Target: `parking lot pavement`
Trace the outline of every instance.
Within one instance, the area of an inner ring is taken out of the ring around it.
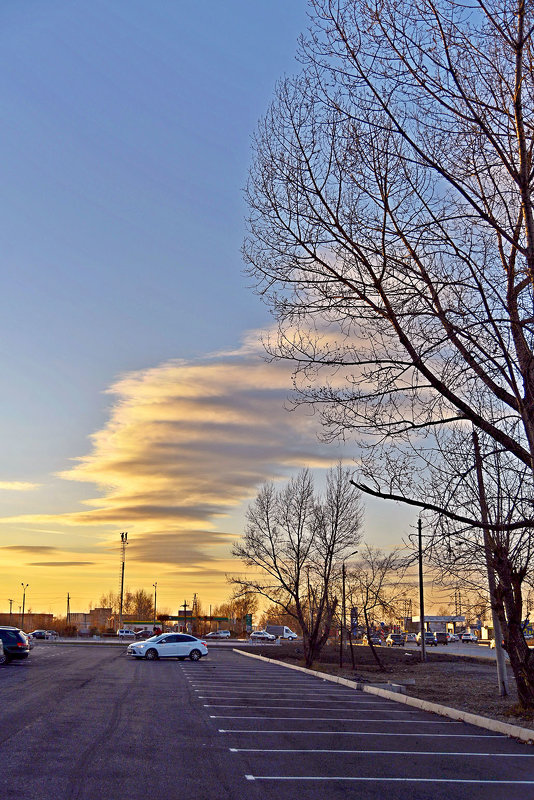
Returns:
[[[183,663],[180,667],[194,694],[228,751],[245,785],[262,787],[260,796],[288,800],[311,800],[317,798],[380,798],[442,800],[501,800],[513,798],[534,798],[534,751],[532,747],[482,729],[409,708],[276,665],[249,659],[234,653],[218,651],[200,665]]]

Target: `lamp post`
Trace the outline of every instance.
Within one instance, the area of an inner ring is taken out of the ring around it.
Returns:
[[[153,624],[154,629],[156,625],[156,618],[157,598],[157,583],[156,581],[153,585],[154,591],[154,607]]]
[[[346,574],[345,563],[347,559],[357,554],[357,550],[351,553],[344,558],[342,564],[342,605],[341,614],[340,637],[340,648],[339,663],[341,669],[343,666],[343,630],[345,625],[346,617]]]
[[[21,585],[23,589],[22,609],[21,622],[21,628],[23,631],[24,627],[24,619],[25,601],[25,597],[26,589],[28,588],[29,584],[24,584],[22,581]]]
[[[126,532],[120,532],[121,540],[121,571],[120,594],[119,621],[119,629],[122,629],[123,625],[123,604],[124,582],[125,558],[125,550],[128,543],[127,541],[128,533]]]

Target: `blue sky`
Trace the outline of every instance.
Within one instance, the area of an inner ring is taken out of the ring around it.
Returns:
[[[0,543],[5,557],[0,579],[10,597],[23,579],[34,587],[33,610],[55,610],[68,586],[80,587],[75,600],[82,607],[116,584],[118,531],[128,529],[139,558],[129,583],[149,587],[158,576],[163,602],[174,603],[174,583],[166,560],[183,561],[184,549],[168,543],[182,540],[190,561],[188,591],[199,584],[204,560],[213,560],[212,583],[218,575],[217,591],[208,600],[209,580],[199,589],[206,602],[217,602],[229,592],[222,578],[229,565],[224,535],[238,526],[243,505],[261,480],[280,476],[308,462],[322,468],[341,454],[318,444],[309,419],[294,424],[291,438],[282,403],[290,380],[286,368],[255,368],[261,357],[257,332],[270,323],[266,309],[246,286],[240,253],[246,211],[242,195],[250,159],[250,141],[257,121],[266,109],[278,78],[297,69],[294,57],[298,35],[307,27],[305,0],[239,0],[75,2],[4,2],[0,10],[0,149],[2,153],[0,339],[3,374],[0,481],[2,516]],[[223,443],[199,458],[202,420],[184,400],[189,380],[196,388],[194,410],[201,408],[208,392],[218,432],[232,419]],[[232,480],[216,484],[210,506],[199,510],[213,463],[223,470],[230,459]],[[262,412],[275,426],[254,442],[252,432],[263,426],[249,402],[255,391]],[[235,436],[248,440],[244,469],[236,467]],[[170,461],[194,461],[195,482],[186,471],[166,470]],[[162,458],[161,425],[174,448],[172,459]],[[246,426],[236,428],[235,407],[247,417]],[[176,480],[191,502],[176,500]],[[194,458],[183,444],[196,441]],[[184,508],[196,508],[183,525]],[[89,509],[99,518],[87,523]],[[390,522],[399,514],[385,511]],[[141,510],[158,508],[150,517]]]

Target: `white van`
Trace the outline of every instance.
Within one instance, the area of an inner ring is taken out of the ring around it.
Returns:
[[[135,634],[134,630],[122,628],[124,629],[119,629],[117,632],[119,639],[135,639]]]
[[[280,639],[286,639],[290,641],[298,638],[297,634],[290,629],[286,626],[280,625],[269,625],[269,624],[265,626],[265,630],[269,633],[275,636]]]

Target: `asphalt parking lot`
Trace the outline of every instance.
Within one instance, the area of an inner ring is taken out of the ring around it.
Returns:
[[[190,795],[200,798],[307,800],[346,798],[481,800],[534,798],[534,748],[488,731],[426,713],[275,665],[241,656],[225,648],[211,650],[209,657],[196,663],[174,661],[147,662],[131,660],[117,647],[66,646],[35,646],[29,660],[0,669],[0,790],[26,800],[78,800],[142,798],[175,798]]]

